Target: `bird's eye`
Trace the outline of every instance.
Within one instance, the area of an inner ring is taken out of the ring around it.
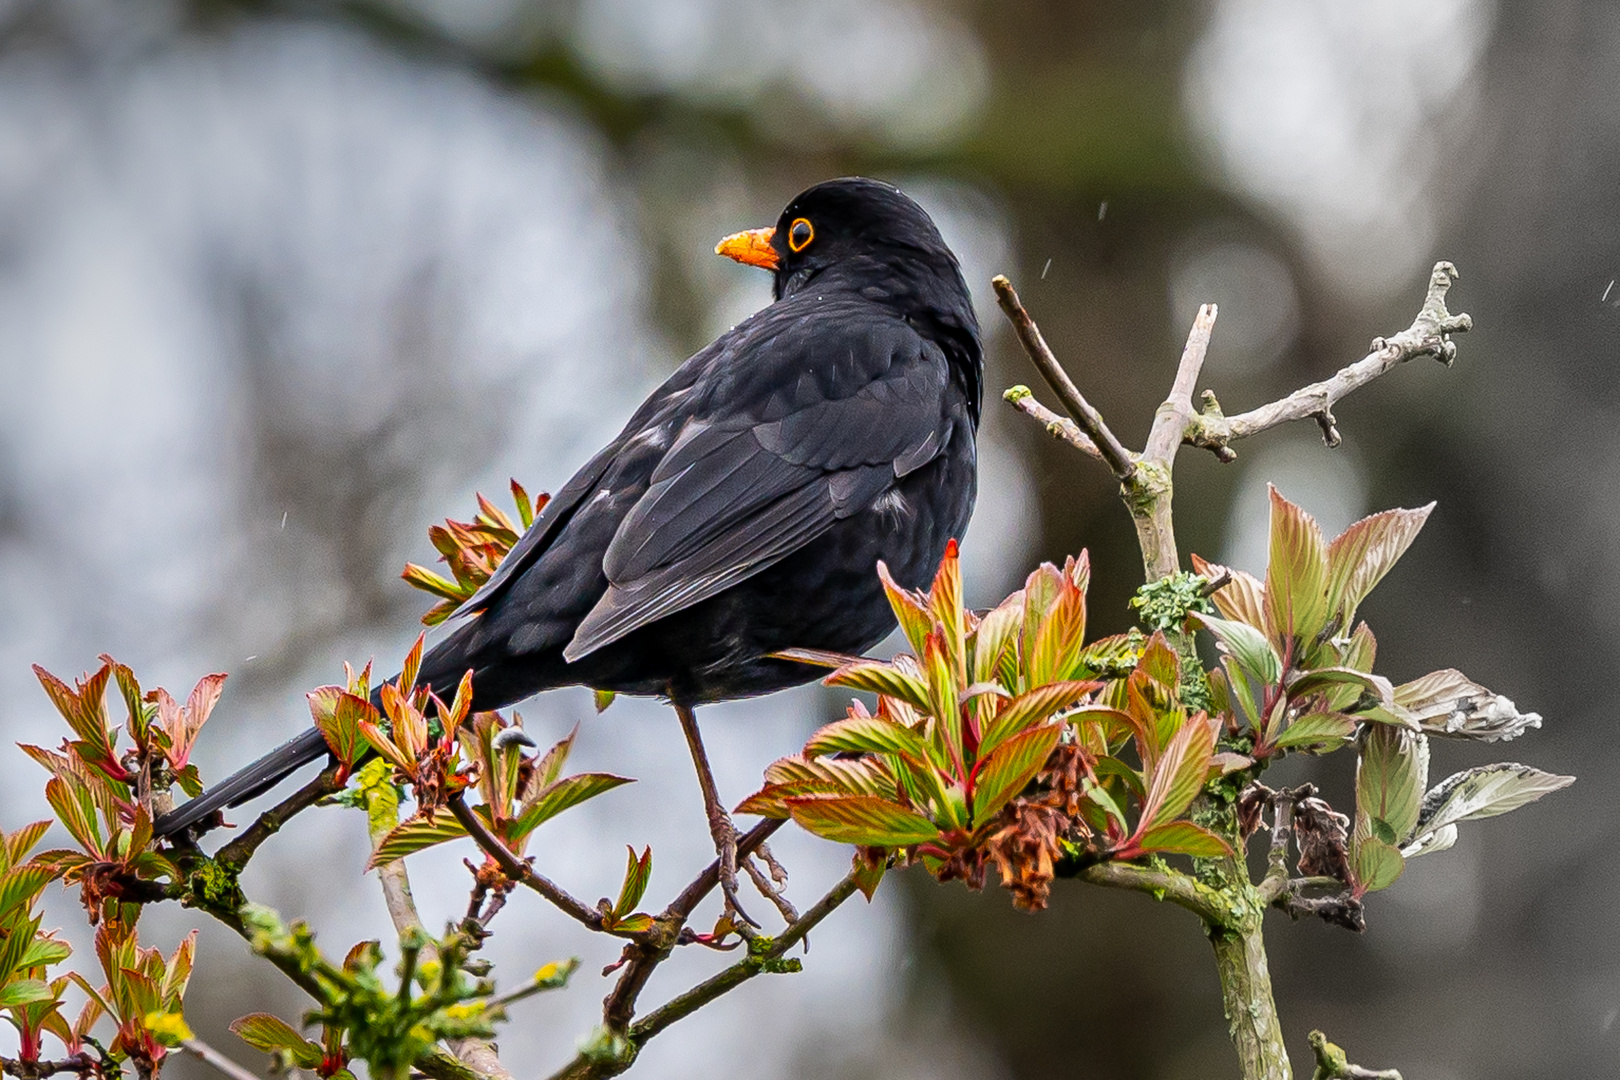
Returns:
[[[788,236],[788,243],[791,250],[795,253],[802,251],[814,238],[814,229],[809,220],[804,218],[798,218],[791,224]]]

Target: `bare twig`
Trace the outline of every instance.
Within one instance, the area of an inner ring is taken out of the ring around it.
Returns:
[[[1016,385],[1003,392],[1003,399],[1017,409],[1041,423],[1049,435],[1060,440],[1100,461],[1104,461],[1102,453],[1071,419],[1057,414],[1040,403],[1026,385]]]
[[[1339,437],[1331,410],[1334,403],[1402,363],[1426,354],[1449,366],[1457,350],[1450,336],[1473,328],[1468,314],[1451,315],[1446,307],[1446,294],[1458,275],[1453,264],[1441,261],[1433,268],[1424,305],[1410,327],[1392,337],[1375,339],[1368,354],[1328,379],[1305,387],[1282,399],[1232,417],[1223,416],[1213,394],[1205,391],[1205,410],[1191,419],[1184,432],[1187,443],[1209,449],[1225,460],[1231,460],[1230,443],[1290,421],[1313,418],[1321,425],[1327,445],[1337,445]]]
[[[466,804],[459,794],[450,799],[447,805],[453,815],[485,852],[490,855],[508,877],[540,894],[560,910],[593,931],[603,930],[603,919],[601,913],[586,905],[540,874],[527,862],[519,858],[504,844]]]
[[[1142,456],[1146,460],[1168,463],[1173,459],[1187,429],[1196,414],[1192,397],[1206,357],[1218,311],[1215,304],[1204,304],[1199,309],[1189,334],[1170,393],[1158,410]]]
[[[239,872],[246,865],[258,848],[294,816],[340,790],[341,786],[337,781],[338,766],[334,765],[321,773],[280,803],[265,811],[235,839],[221,848],[214,857],[217,863]]]
[[[203,1041],[194,1037],[182,1040],[181,1049],[205,1063],[231,1080],[262,1080],[257,1074],[234,1061]]]
[[[1034,321],[1024,308],[1010,280],[999,274],[991,281],[1001,308],[1011,322],[1026,353],[1059,398],[1060,402],[1079,428],[1097,448],[1102,458],[1121,482],[1129,480],[1136,471],[1136,462],[1111,431],[1095,408],[1081,394],[1048,346]]]

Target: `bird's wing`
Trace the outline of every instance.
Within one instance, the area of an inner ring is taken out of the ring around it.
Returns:
[[[890,353],[876,360],[850,353],[838,371],[818,382],[807,374],[800,388],[749,420],[692,418],[651,475],[649,487],[620,524],[602,564],[611,586],[579,626],[563,656],[572,662],[654,621],[702,601],[780,561],[826,531],[836,520],[864,510],[900,477],[935,458],[951,435],[941,429],[948,376],[945,359],[937,348],[906,328],[841,343]],[[815,345],[824,355],[830,343],[822,332]]]

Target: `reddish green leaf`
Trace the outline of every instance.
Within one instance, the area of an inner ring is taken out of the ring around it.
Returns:
[[[56,776],[46,784],[46,796],[59,820],[75,839],[86,851],[99,856],[105,856],[104,846],[95,818],[95,805],[81,780],[70,786],[65,776]]]
[[[401,574],[401,578],[414,587],[453,602],[458,603],[468,598],[473,590],[461,584],[449,580],[429,569],[418,564],[407,562]]]
[[[817,835],[833,841],[879,847],[898,847],[938,840],[939,831],[930,820],[893,802],[869,796],[811,795],[789,800],[789,811],[800,826]]]
[[[1324,628],[1328,617],[1327,592],[1327,555],[1322,533],[1314,519],[1301,508],[1285,499],[1274,487],[1268,485],[1271,503],[1270,548],[1265,588],[1265,612],[1273,641],[1280,646],[1286,646],[1291,637],[1299,648],[1308,649]]]
[[[856,886],[870,903],[887,869],[888,858],[879,852],[878,858],[868,858],[865,852],[857,850],[853,858],[853,872]]]
[[[1059,574],[1058,591],[1053,603],[1035,630],[1031,649],[1023,656],[1029,687],[1035,687],[1070,677],[1077,666],[1083,643],[1086,620],[1085,594],[1068,575]]]
[[[626,919],[640,902],[648,885],[652,868],[652,859],[650,845],[638,858],[633,848],[627,845],[627,864],[625,877],[612,912],[617,919]]]
[[[1397,509],[1375,514],[1356,522],[1332,541],[1327,550],[1328,565],[1327,596],[1332,612],[1338,615],[1340,627],[1348,626],[1353,620],[1360,603],[1405,552],[1425,523],[1435,504],[1431,503],[1416,510]]]
[[[972,676],[975,683],[996,681],[1003,656],[1014,646],[1021,629],[1023,612],[1022,595],[1015,593],[985,615],[972,635]]]
[[[931,633],[926,640],[922,660],[928,695],[928,710],[936,719],[936,730],[942,737],[949,759],[960,777],[966,770],[966,764],[959,698],[959,684],[948,646],[939,633]]]
[[[1226,841],[1203,826],[1187,821],[1176,821],[1157,826],[1146,831],[1135,846],[1137,850],[1146,853],[1180,854],[1200,858],[1211,858],[1233,855],[1232,849]]]
[[[1145,832],[1180,817],[1205,784],[1214,745],[1214,732],[1209,722],[1195,717],[1184,725],[1168,743],[1153,770],[1144,801],[1139,832]]]
[[[977,829],[992,820],[1005,804],[1022,791],[1044,766],[1062,734],[1065,725],[1055,723],[1023,731],[1007,739],[979,765],[975,772],[972,801],[972,824]]]
[[[48,820],[42,820],[20,827],[4,838],[6,862],[10,865],[20,864],[44,836],[52,823]]]
[[[840,752],[896,754],[907,759],[920,768],[929,767],[931,756],[927,743],[917,732],[885,717],[873,716],[849,716],[824,726],[816,732],[806,744],[805,751],[810,756],[822,756]]]
[[[1392,845],[1376,838],[1366,838],[1352,843],[1352,869],[1358,892],[1371,892],[1386,888],[1398,879],[1404,868],[1404,859],[1398,850]]]
[[[1398,845],[1407,839],[1416,825],[1427,777],[1429,754],[1427,739],[1389,726],[1375,725],[1368,728],[1359,748],[1356,781],[1356,805],[1355,836],[1358,840],[1376,836],[1378,822],[1383,822],[1391,834],[1388,842]]]
[[[1195,572],[1212,582],[1228,576],[1228,582],[1210,596],[1219,614],[1226,619],[1244,623],[1263,632],[1266,628],[1265,612],[1265,589],[1262,582],[1247,572],[1211,563],[1195,554],[1191,557]]]
[[[929,608],[943,652],[953,676],[952,687],[967,684],[968,674],[965,640],[966,636],[966,619],[963,600],[958,543],[953,537],[948,542],[929,594]],[[924,635],[925,652],[928,635]]]
[[[509,826],[507,836],[511,842],[518,842],[541,824],[568,809],[616,787],[635,781],[631,778],[603,773],[581,773],[562,779],[543,789],[538,795]]]
[[[1003,741],[1033,725],[1045,721],[1056,713],[1079,703],[1085,696],[1100,686],[1097,682],[1064,681],[1041,686],[1006,703],[982,731],[978,751],[981,758],[993,752]]]
[[[901,670],[895,664],[878,661],[861,660],[838,669],[823,681],[828,685],[893,696],[918,709],[926,712],[931,709],[928,688],[922,679]]]
[[[387,865],[409,855],[444,842],[466,836],[465,830],[452,814],[440,809],[430,821],[420,816],[409,818],[391,830],[378,845],[368,860],[367,870]],[[487,807],[477,807],[485,812],[482,816],[487,817]]]
[[[920,654],[927,635],[933,628],[933,618],[924,599],[912,590],[906,589],[894,581],[886,564],[880,559],[877,564],[877,572],[900,627],[912,649]]]
[[[425,634],[420,633],[401,666],[401,671],[397,681],[397,692],[403,696],[409,696],[414,689],[420,666],[425,638]]]

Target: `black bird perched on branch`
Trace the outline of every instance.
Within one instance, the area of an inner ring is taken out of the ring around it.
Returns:
[[[735,910],[733,831],[713,787],[691,709],[699,704],[760,694],[809,681],[816,669],[771,655],[795,647],[858,653],[876,644],[895,624],[874,568],[882,558],[901,585],[921,587],[970,516],[976,491],[976,433],[982,397],[982,357],[977,323],[959,266],[927,214],[898,188],[851,177],[815,185],[790,202],[775,226],[728,236],[716,252],[773,272],[775,302],[728,331],[687,361],[641,405],[619,436],[581,468],[547,505],[486,584],[461,610],[472,617],[425,655],[418,680],[446,698],[471,668],[474,710],[499,709],[544,689],[568,685],[666,697],[676,707],[695,757]],[[158,821],[155,832],[169,835],[260,793],[328,750],[313,728]]]

